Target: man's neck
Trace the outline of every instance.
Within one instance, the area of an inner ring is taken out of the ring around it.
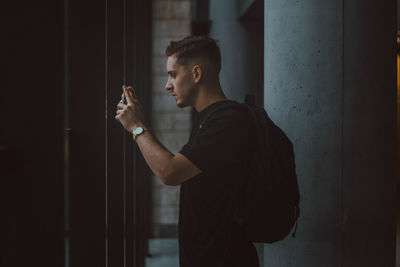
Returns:
[[[197,112],[199,112],[203,110],[210,105],[217,102],[227,100],[227,99],[222,90],[219,86],[217,89],[206,89],[200,90],[198,95],[196,101],[193,106]]]

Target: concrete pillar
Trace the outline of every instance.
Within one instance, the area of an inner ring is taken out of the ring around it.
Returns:
[[[264,57],[265,61],[264,84],[264,104],[272,119],[285,130],[294,143],[301,196],[301,214],[296,238],[289,237],[279,243],[264,246],[264,266],[349,266],[395,266],[395,205],[396,94],[395,79],[396,2],[392,0],[382,2],[370,0],[265,0]]]

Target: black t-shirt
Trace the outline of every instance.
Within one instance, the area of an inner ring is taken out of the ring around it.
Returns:
[[[214,103],[197,114],[192,133],[187,144],[179,152],[187,158],[201,170],[200,174],[187,180],[181,185],[179,219],[179,251],[181,267],[223,267],[228,266],[249,267],[258,266],[258,260],[255,248],[251,242],[246,241],[240,228],[232,219],[240,194],[240,183],[244,177],[246,159],[248,158],[249,140],[249,129],[244,112],[232,107],[238,103],[229,100]]]

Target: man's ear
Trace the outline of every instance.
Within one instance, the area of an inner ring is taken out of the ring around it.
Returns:
[[[199,83],[202,78],[203,74],[203,70],[201,66],[197,64],[195,64],[192,68],[192,76],[195,84]]]

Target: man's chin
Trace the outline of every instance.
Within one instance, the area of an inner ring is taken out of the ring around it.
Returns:
[[[177,101],[176,103],[177,107],[182,108],[189,106],[187,104],[183,102]]]

